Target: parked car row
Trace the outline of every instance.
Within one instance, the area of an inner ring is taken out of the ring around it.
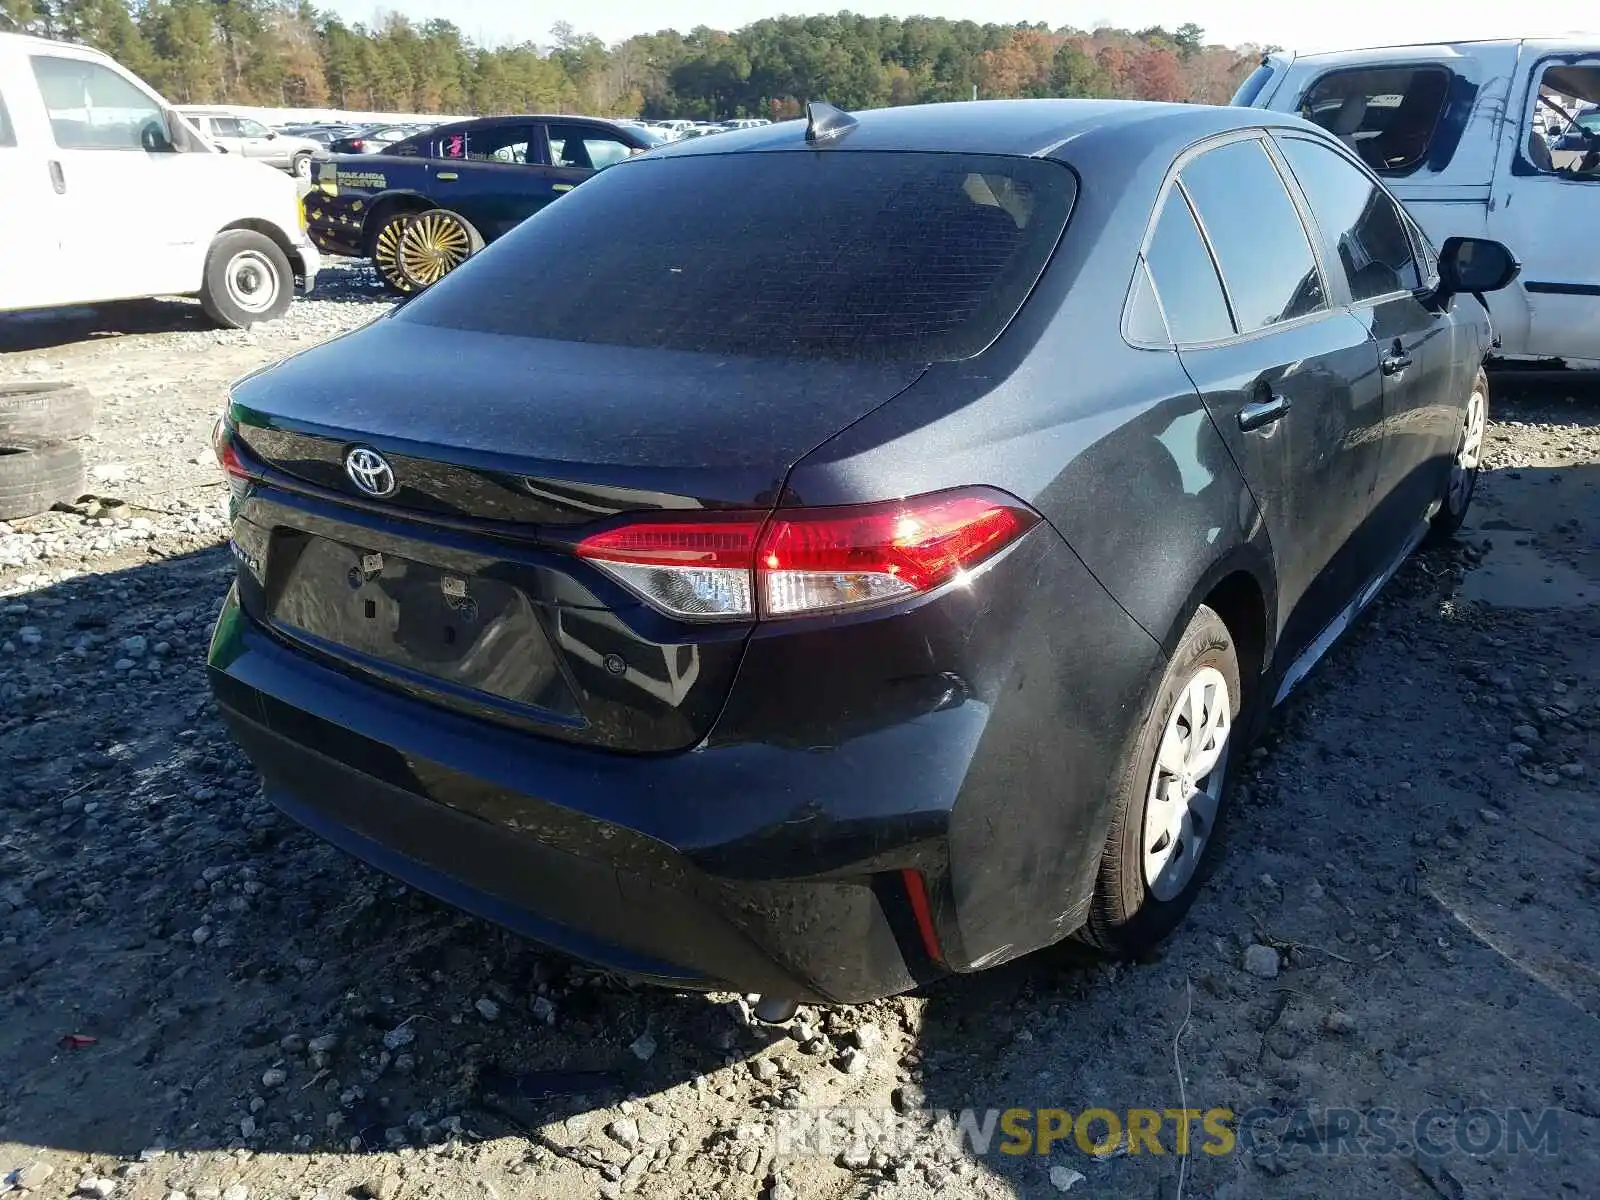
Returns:
[[[739,129],[756,128],[772,124],[770,120],[759,118],[742,118],[722,121],[661,120],[657,121],[627,118],[618,119],[618,123],[645,129],[663,141],[674,141],[689,137],[696,137]]]

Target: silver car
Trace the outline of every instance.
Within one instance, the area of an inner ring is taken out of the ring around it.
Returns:
[[[209,139],[230,153],[257,160],[289,172],[299,178],[310,179],[312,158],[325,148],[313,139],[280,133],[251,118],[236,115],[223,110],[194,107],[179,107],[178,111]]]

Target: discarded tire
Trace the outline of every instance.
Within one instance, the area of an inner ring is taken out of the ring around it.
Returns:
[[[86,435],[90,430],[94,413],[94,400],[84,388],[67,382],[31,382],[27,383],[0,383],[0,444],[28,444],[69,440]]]
[[[80,450],[74,445],[56,442],[20,446],[0,443],[0,521],[30,516],[47,511],[56,504],[74,499],[85,490],[85,465]]]

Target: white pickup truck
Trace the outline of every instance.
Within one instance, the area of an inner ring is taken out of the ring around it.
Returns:
[[[1299,113],[1340,137],[1386,182],[1436,244],[1455,234],[1503,241],[1522,262],[1521,277],[1511,286],[1487,297],[1502,342],[1499,357],[1553,367],[1600,370],[1600,132],[1586,111],[1600,99],[1600,37],[1399,46],[1302,55],[1270,54],[1240,88],[1233,103]]]
[[[147,85],[102,53],[81,46],[11,34],[0,34],[0,197],[4,197],[5,233],[0,238],[0,312],[166,295],[197,295],[210,318],[227,327],[242,327],[283,315],[298,289],[311,290],[321,261],[309,239],[295,181],[263,164],[224,153],[208,142]]]

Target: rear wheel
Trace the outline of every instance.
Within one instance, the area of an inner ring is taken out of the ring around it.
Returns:
[[[216,323],[227,328],[242,328],[282,316],[293,300],[293,272],[282,249],[265,235],[249,230],[232,230],[219,235],[213,243],[207,259],[200,298],[203,309]]]
[[[1477,373],[1463,415],[1457,450],[1450,469],[1440,507],[1433,519],[1430,536],[1435,542],[1446,541],[1453,537],[1463,525],[1473,497],[1479,472],[1488,419],[1488,384],[1485,372],[1480,369]]]
[[[401,233],[397,255],[400,271],[413,289],[420,290],[435,283],[483,247],[483,238],[465,218],[455,212],[441,208],[429,210],[416,215]]]
[[[1089,919],[1078,938],[1118,957],[1136,957],[1152,949],[1183,919],[1201,886],[1225,806],[1232,764],[1232,737],[1241,697],[1238,658],[1230,632],[1216,612],[1203,605],[1190,621],[1170,662],[1116,787],[1112,825],[1103,854]]]
[[[410,209],[390,213],[382,217],[373,238],[370,257],[377,274],[387,290],[395,294],[404,295],[416,290],[400,270],[397,257],[400,239],[406,228],[416,213]]]

